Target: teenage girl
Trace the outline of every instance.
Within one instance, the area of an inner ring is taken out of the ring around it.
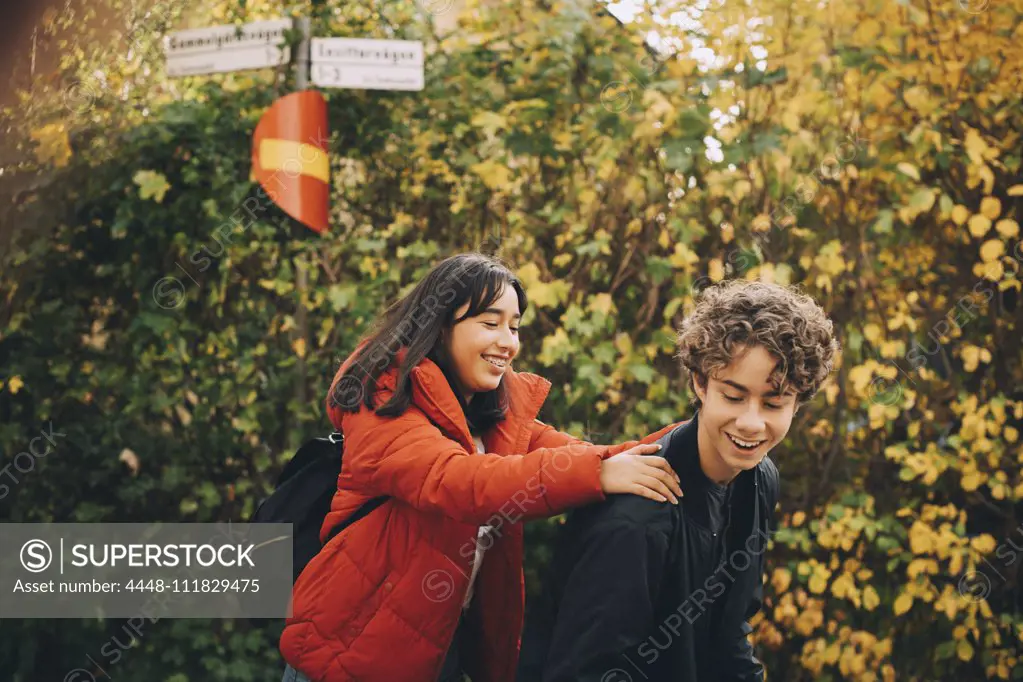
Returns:
[[[519,349],[519,322],[528,305],[522,285],[502,263],[476,252],[447,258],[385,312],[336,374],[327,403],[332,424],[346,436],[343,464],[331,510],[321,528],[321,539],[369,500],[386,495],[387,501],[334,537],[306,567],[293,588],[293,615],[287,620],[279,648],[289,664],[284,681],[353,682],[461,682],[465,673],[475,682],[513,682],[524,609],[522,519],[545,517],[603,499],[609,493],[630,493],[677,504],[681,491],[677,477],[652,443],[674,424],[643,440],[612,446],[591,446],[535,419],[552,385],[542,377],[510,369]]]

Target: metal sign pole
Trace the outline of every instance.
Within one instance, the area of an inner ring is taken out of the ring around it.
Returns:
[[[301,36],[296,55],[296,62],[295,81],[296,91],[301,91],[308,87],[309,79],[310,57],[310,40],[311,22],[309,17],[305,16],[295,17],[295,27],[299,32]]]

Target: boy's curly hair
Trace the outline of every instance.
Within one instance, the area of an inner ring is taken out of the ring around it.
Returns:
[[[793,387],[799,404],[807,402],[815,395],[832,370],[840,346],[833,333],[833,324],[824,311],[811,297],[794,288],[756,281],[730,280],[703,291],[693,311],[683,321],[677,335],[678,357],[691,380],[699,379],[702,386],[717,371],[730,365],[738,347],[760,345],[779,361],[771,380],[782,393]]]

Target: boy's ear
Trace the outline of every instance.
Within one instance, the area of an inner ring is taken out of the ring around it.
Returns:
[[[702,403],[706,403],[706,397],[707,385],[706,378],[699,373],[693,373],[691,379],[693,390]]]

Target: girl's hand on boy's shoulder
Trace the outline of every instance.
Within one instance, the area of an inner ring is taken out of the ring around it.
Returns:
[[[661,502],[670,501],[674,504],[678,504],[678,498],[683,496],[679,478],[665,458],[652,455],[661,449],[660,444],[639,444],[630,449],[601,461],[600,483],[605,494],[620,493],[634,494]]]

